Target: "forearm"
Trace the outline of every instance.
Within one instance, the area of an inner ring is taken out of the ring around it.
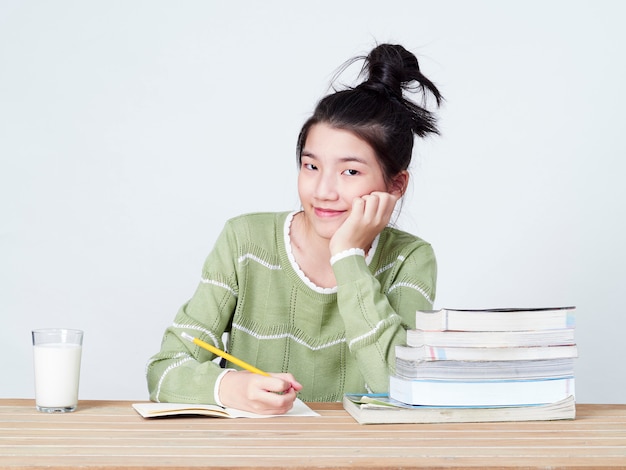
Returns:
[[[236,302],[234,297],[224,288],[210,283],[202,282],[190,301],[179,310],[171,326],[167,328],[163,338],[160,352],[152,357],[147,367],[148,386],[151,399],[155,401],[200,403],[215,403],[215,384],[223,369],[214,361],[215,355],[181,337],[183,332],[198,338],[223,350],[222,336]]]
[[[211,361],[199,362],[189,353],[164,350],[152,357],[147,367],[147,376],[150,399],[159,402],[206,403],[211,404],[215,403],[215,382],[223,370],[215,363]]]
[[[422,266],[410,266],[405,270],[401,267],[397,269],[396,275],[404,279],[383,287],[369,269],[363,257],[359,255],[352,255],[335,262],[333,266],[338,283],[338,304],[346,329],[346,338],[350,352],[355,358],[366,383],[373,392],[384,392],[388,390],[389,375],[395,367],[395,346],[406,343],[406,329],[414,325],[415,311],[419,308],[431,308],[432,302],[424,295],[428,290],[434,290],[425,279],[433,278],[434,258],[432,263],[427,262]]]

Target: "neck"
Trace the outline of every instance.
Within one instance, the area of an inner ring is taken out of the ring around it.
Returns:
[[[336,282],[330,261],[331,256],[329,245],[329,240],[318,236],[315,233],[307,224],[302,212],[295,215],[291,225],[290,236],[290,240],[293,254],[297,263],[306,276],[316,285],[322,287],[334,287]]]
[[[300,250],[305,250],[309,253],[313,253],[323,259],[330,260],[330,240],[319,236],[312,229],[304,216],[304,212],[300,212],[294,215],[291,232],[292,241]]]

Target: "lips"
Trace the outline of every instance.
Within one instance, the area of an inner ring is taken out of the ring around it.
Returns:
[[[316,208],[318,207],[314,208],[315,214],[317,217],[324,218],[330,218],[337,217],[342,215],[346,212],[342,210],[337,210],[322,208]]]

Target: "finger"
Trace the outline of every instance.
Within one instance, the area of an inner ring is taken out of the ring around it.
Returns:
[[[364,198],[362,197],[357,197],[353,199],[351,213],[358,216],[362,216],[365,210],[366,206],[366,202]]]
[[[258,409],[262,409],[264,413],[272,413],[281,414],[287,412],[292,408],[297,396],[297,392],[290,386],[288,389],[280,393],[271,392],[266,390],[259,390],[253,399],[256,403],[255,407]]]
[[[291,382],[291,388],[296,392],[298,392],[302,390],[303,389],[303,385],[295,380]]]
[[[400,199],[398,195],[385,192],[374,192],[370,194],[378,197],[380,202],[386,204],[384,205],[392,204],[395,206],[396,202]]]
[[[381,218],[381,220],[390,217],[394,210],[399,197],[395,195],[389,193],[381,192],[371,193],[378,197],[378,213]]]
[[[295,391],[299,391],[302,390],[303,386],[298,382],[292,374],[288,373],[280,373],[276,374],[270,374],[272,375],[282,379],[290,384],[291,388],[295,390]]]
[[[367,223],[372,223],[376,221],[379,208],[380,201],[378,196],[374,194],[370,194],[360,197],[364,202],[363,220]]]
[[[264,396],[261,396],[252,403],[254,412],[262,414],[283,414],[289,411],[293,406],[296,397],[295,393],[280,395],[265,392]]]
[[[302,385],[296,381],[292,374],[286,373],[271,373],[271,378],[275,379],[270,386],[270,382],[266,382],[265,390],[267,391],[281,394],[293,390],[298,391],[302,389]]]

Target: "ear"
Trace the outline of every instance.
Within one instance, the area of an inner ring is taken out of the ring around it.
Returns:
[[[395,195],[399,197],[403,196],[408,186],[409,178],[409,173],[407,170],[403,170],[395,176],[393,178],[389,189],[389,193]]]

